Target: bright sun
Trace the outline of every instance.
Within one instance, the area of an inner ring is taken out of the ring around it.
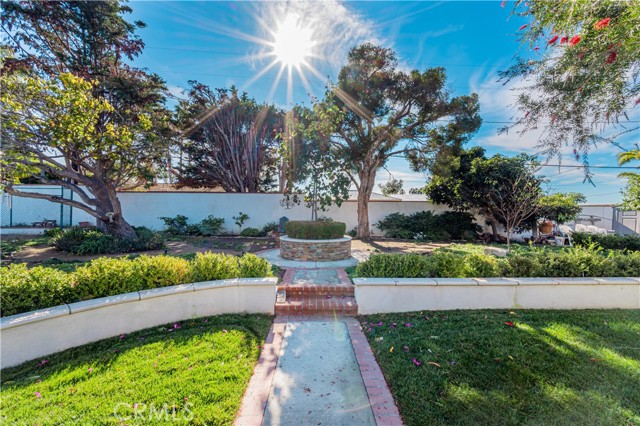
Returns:
[[[315,43],[313,40],[313,31],[309,28],[302,25],[299,16],[290,13],[279,25],[277,30],[274,35],[273,49],[273,53],[280,62],[290,68],[295,67],[299,69],[301,65],[306,64],[306,60],[312,53],[312,49]]]

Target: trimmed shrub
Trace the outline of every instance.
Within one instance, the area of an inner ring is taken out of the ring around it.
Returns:
[[[186,283],[191,281],[191,270],[189,261],[181,258],[169,256],[145,256],[143,255],[133,260],[133,276],[137,284],[139,285],[138,290],[145,289],[149,289]]]
[[[285,226],[287,235],[291,238],[316,240],[325,239],[335,239],[344,237],[347,225],[341,222],[325,221],[288,221]]]
[[[0,270],[0,290],[2,294],[2,303],[0,307],[0,316],[7,316],[77,301],[76,291],[72,285],[72,277],[68,274],[51,268],[39,267],[28,269],[26,264],[13,264]]]
[[[84,300],[137,291],[143,287],[136,271],[132,260],[124,258],[103,258],[93,259],[88,265],[77,268],[74,274],[76,282],[76,290],[79,296]]]
[[[423,211],[408,215],[397,213],[392,213],[377,223],[377,227],[384,232],[387,237],[405,239],[415,239],[427,241],[440,241],[452,239],[464,239],[471,240],[475,239],[476,233],[481,232],[481,227],[474,222],[474,216],[466,212],[458,212],[450,211],[437,215],[430,211]]]
[[[609,234],[605,235],[584,233],[580,232],[574,232],[571,236],[574,245],[579,246],[587,246],[594,244],[606,250],[619,250],[640,251],[640,236],[636,235],[629,235]]]
[[[205,252],[207,253],[197,253],[195,258],[191,262],[191,277],[194,282],[200,282],[205,281],[226,279],[240,276],[240,270],[238,264],[238,257],[220,253]]]
[[[366,261],[357,265],[356,274],[361,277],[393,277],[404,278],[433,277],[437,278],[464,277],[571,277],[640,276],[640,252],[611,251],[607,253],[590,245],[586,248],[580,247],[558,250],[537,249],[527,253],[516,253],[503,258],[477,253],[454,252],[440,249],[427,256],[411,254],[381,254],[373,255]]]
[[[240,277],[245,278],[256,278],[272,276],[272,271],[271,264],[267,260],[260,258],[253,254],[248,253],[237,259],[238,259],[238,265],[240,273]]]
[[[242,236],[247,237],[257,237],[261,236],[261,232],[258,228],[249,227],[244,229],[240,232],[241,237]]]

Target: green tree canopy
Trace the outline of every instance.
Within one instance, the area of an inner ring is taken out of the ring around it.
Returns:
[[[543,128],[544,132],[539,142],[543,154],[560,157],[564,146],[573,147],[574,155],[588,166],[588,153],[599,142],[615,142],[623,134],[639,132],[638,119],[630,116],[632,110],[637,110],[640,99],[640,36],[640,0],[549,1],[545,0],[518,0],[513,3],[513,14],[527,18],[530,23],[520,26],[519,35],[524,46],[534,49],[540,56],[536,58],[519,59],[511,68],[501,73],[501,79],[506,82],[523,78],[525,82],[518,97],[519,114],[514,125],[504,129],[519,127],[522,132]]]
[[[383,195],[400,194],[404,194],[403,183],[403,179],[398,179],[392,178],[384,184],[379,184]]]
[[[178,185],[196,187],[221,187],[228,192],[260,192],[273,188],[277,180],[278,153],[280,142],[280,129],[283,124],[283,112],[270,105],[257,103],[245,93],[240,94],[234,89],[211,89],[207,86],[192,80],[187,100],[180,100],[176,114],[178,122],[183,131],[184,140],[181,146],[183,165],[179,171]]]
[[[405,72],[399,69],[396,55],[392,50],[368,44],[363,44],[350,50],[346,64],[339,73],[337,84],[330,86],[322,100],[314,105],[315,130],[329,146],[327,154],[334,167],[347,177],[358,192],[358,238],[370,238],[368,203],[375,184],[376,173],[393,155],[403,155],[410,159],[416,169],[426,168],[444,147],[461,146],[480,126],[481,120],[478,114],[478,99],[476,94],[451,98],[445,87],[446,82],[445,69],[435,68]]]
[[[580,203],[587,202],[584,194],[571,192],[573,193],[558,193],[546,195],[540,198],[540,202],[541,208],[539,213],[539,217],[553,221],[560,224],[575,220],[581,211]]]

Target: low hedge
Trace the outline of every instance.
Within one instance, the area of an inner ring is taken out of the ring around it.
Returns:
[[[458,253],[445,250],[436,250],[432,255],[404,254],[374,254],[366,261],[359,264],[356,270],[357,277],[438,278],[459,277],[463,278],[480,277],[601,277],[609,276],[628,277],[640,277],[640,252],[611,251],[605,252],[600,249],[591,247],[575,247],[554,251],[542,249],[535,249],[527,253],[516,253],[503,258],[477,253]]]
[[[571,236],[572,240],[575,245],[586,246],[593,244],[606,250],[619,250],[640,251],[640,236],[631,234],[627,235],[611,234],[604,235],[579,232],[574,232]]]
[[[328,239],[336,239],[344,237],[346,230],[346,224],[341,222],[327,221],[288,221],[285,226],[287,236],[291,238],[315,240]]]
[[[425,241],[444,241],[454,239],[476,240],[476,234],[482,232],[482,228],[475,222],[475,218],[472,214],[465,212],[448,211],[437,214],[430,211],[422,211],[407,215],[400,213],[392,213],[377,223],[377,227],[384,232],[385,236],[390,238],[409,239],[415,239]]]
[[[171,256],[141,256],[134,259],[124,258],[98,258],[81,267],[74,272],[66,273],[52,268],[40,267],[28,269],[26,264],[14,264],[0,271],[0,290],[2,294],[1,317],[73,302],[137,291],[186,283],[231,278],[251,278],[272,276],[271,266],[267,261],[252,254],[246,254],[241,257],[208,252],[204,254],[200,253],[191,261]]]

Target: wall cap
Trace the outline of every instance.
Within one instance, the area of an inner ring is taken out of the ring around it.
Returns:
[[[139,292],[131,292],[122,294],[87,300],[68,304],[71,315],[72,314],[99,308],[104,306],[113,305],[134,301],[137,301],[141,299]]]
[[[231,278],[233,279],[216,280],[193,283],[194,287],[194,291],[198,291],[210,289],[215,288],[223,288],[227,287],[238,286],[238,278]]]
[[[276,285],[278,281],[278,277],[264,277],[262,278],[242,278],[238,279],[238,286],[272,286]]]
[[[352,280],[355,286],[381,285],[394,286],[396,285],[396,278],[355,278]]]
[[[45,320],[67,315],[70,315],[70,310],[69,305],[66,304],[40,310],[17,314],[11,316],[0,318],[0,330],[3,330]]]
[[[479,283],[473,279],[469,278],[435,278],[438,286],[460,285],[471,286],[475,286]]]
[[[158,297],[166,296],[168,295],[195,291],[193,283],[189,283],[187,284],[181,284],[172,286],[162,287],[152,289],[142,290],[139,291],[140,296],[140,300],[143,300]]]
[[[395,278],[396,285],[401,286],[436,286],[437,284],[436,279],[426,278]]]
[[[514,280],[506,278],[492,277],[487,278],[473,278],[473,280],[477,282],[480,286],[514,286],[519,284],[518,280]]]
[[[286,236],[288,235],[280,236],[280,240],[285,242],[306,243],[327,243],[344,242],[351,241],[353,237],[345,236],[341,238],[333,239],[297,239]]]
[[[640,278],[628,277],[603,277],[601,278],[593,278],[601,285],[636,285],[640,283]]]

